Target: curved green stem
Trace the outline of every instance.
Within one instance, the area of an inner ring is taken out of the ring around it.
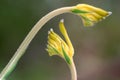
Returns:
[[[73,59],[71,60],[71,64],[68,64],[69,68],[70,68],[71,76],[71,80],[77,80],[77,73],[75,65]]]
[[[3,70],[0,75],[0,80],[2,80],[6,78],[7,76],[8,75],[13,71],[15,67],[19,60],[25,52],[30,43],[37,33],[42,27],[45,23],[46,23],[51,19],[56,16],[64,13],[71,12],[71,9],[74,7],[66,7],[58,9],[57,9],[49,13],[39,20],[37,23],[28,34],[19,47],[9,62]]]

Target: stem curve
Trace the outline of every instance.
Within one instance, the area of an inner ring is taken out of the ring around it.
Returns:
[[[35,36],[45,23],[46,23],[51,19],[56,16],[64,13],[68,13],[72,11],[70,10],[74,7],[62,7],[64,8],[60,8],[53,11],[49,13],[40,19],[36,24],[31,30],[21,44],[11,59],[5,67],[0,74],[0,80],[4,80],[14,69],[16,65],[22,56],[25,52],[30,43]]]

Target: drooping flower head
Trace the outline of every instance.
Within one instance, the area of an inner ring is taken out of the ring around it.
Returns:
[[[96,24],[97,22],[102,20],[103,19],[104,19],[112,13],[99,8],[86,4],[79,4],[72,9],[72,13],[74,13],[80,16],[82,19],[84,26],[93,26],[95,22]]]
[[[65,39],[65,41],[57,34],[52,30],[54,29],[51,29],[48,33],[48,42],[47,49],[46,49],[48,52],[50,56],[55,55],[57,55],[63,58],[63,60],[64,58],[66,62],[70,64],[72,62],[70,62],[74,54],[74,49],[68,35],[66,30],[64,26],[64,20],[61,20],[59,24],[59,27],[60,31]]]

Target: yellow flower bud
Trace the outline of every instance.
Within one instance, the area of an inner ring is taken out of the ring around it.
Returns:
[[[97,22],[103,20],[101,19],[106,19],[104,18],[108,16],[112,13],[99,8],[86,4],[79,4],[73,8],[72,12],[76,14],[81,16],[84,26],[93,26],[95,22],[96,24]]]

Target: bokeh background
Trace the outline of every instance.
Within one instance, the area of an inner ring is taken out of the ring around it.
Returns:
[[[55,9],[66,6],[72,6],[81,3],[85,3],[99,7],[112,12],[114,13],[106,19],[100,22],[94,26],[90,28],[83,27],[83,25],[81,21],[81,19],[74,15],[70,14],[63,14],[56,17],[49,21],[39,32],[31,43],[24,56],[22,57],[17,66],[10,76],[6,79],[9,80],[70,80],[70,74],[69,69],[66,63],[62,59],[57,56],[49,57],[48,53],[45,50],[47,42],[47,38],[48,30],[52,27],[57,33],[61,35],[58,28],[58,24],[60,19],[64,18],[65,20],[65,24],[72,42],[74,46],[75,50],[74,60],[76,65],[78,76],[78,80],[120,80],[120,8],[119,10],[120,4],[120,0],[0,0],[0,71],[3,71],[2,70],[14,54],[18,47],[21,43],[27,34],[40,18],[45,15],[49,12]]]

